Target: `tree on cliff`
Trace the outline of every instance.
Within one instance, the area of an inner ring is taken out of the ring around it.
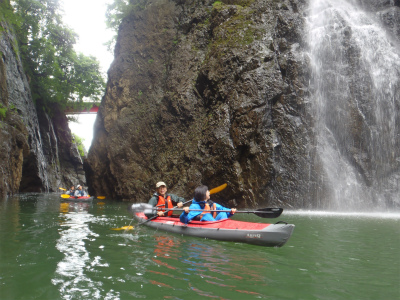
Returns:
[[[113,30],[115,34],[111,40],[107,44],[107,45],[109,51],[114,48],[116,41],[119,26],[120,26],[122,19],[128,15],[135,6],[140,5],[142,1],[135,1],[133,5],[127,0],[115,0],[111,3],[107,4],[106,17],[106,24],[108,28]]]
[[[104,90],[105,81],[101,73],[98,60],[94,57],[76,53],[72,46],[76,43],[77,34],[62,23],[61,6],[59,0],[16,0],[12,1],[6,0],[0,0],[2,18],[12,25],[17,35],[18,53],[24,66],[24,70],[29,80],[33,99],[38,107],[50,112],[53,102],[65,107],[68,101],[82,102],[85,97],[93,101],[99,101]]]

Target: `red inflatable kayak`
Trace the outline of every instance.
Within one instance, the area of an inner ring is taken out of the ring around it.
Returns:
[[[87,196],[79,197],[71,196],[68,198],[64,198],[64,197],[62,198],[68,201],[80,201],[78,202],[87,201],[91,201],[95,198],[92,196]]]
[[[180,222],[179,218],[167,217],[158,217],[149,221],[143,212],[134,212],[134,217],[140,222],[149,227],[179,234],[217,240],[238,242],[273,247],[281,247],[286,243],[292,234],[295,225],[279,222],[275,224],[246,222],[227,219],[211,222],[192,221],[186,224]]]

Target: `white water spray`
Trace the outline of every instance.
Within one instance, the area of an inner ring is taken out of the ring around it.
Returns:
[[[315,131],[317,142],[317,151],[322,167],[321,183],[330,187],[329,195],[322,195],[330,199],[327,209],[364,209],[368,206],[385,207],[388,202],[394,203],[398,201],[400,174],[399,128],[400,86],[400,51],[378,20],[374,16],[362,11],[353,0],[310,0],[308,26],[308,39],[312,71],[313,102],[316,116]]]

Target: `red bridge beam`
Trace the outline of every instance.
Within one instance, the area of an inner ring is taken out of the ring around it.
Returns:
[[[96,114],[98,111],[99,107],[95,104],[89,109],[80,107],[75,108],[71,107],[67,107],[65,111],[65,114]]]

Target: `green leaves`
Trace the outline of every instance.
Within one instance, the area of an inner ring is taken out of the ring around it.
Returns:
[[[79,153],[81,157],[85,157],[85,151],[86,151],[84,146],[83,143],[85,139],[84,139],[73,133],[72,132],[73,139],[78,149]]]
[[[82,101],[85,97],[90,98],[94,101],[100,101],[103,92],[104,80],[100,73],[99,64],[98,60],[93,56],[88,57],[82,54],[79,54],[76,61],[75,60],[74,69],[76,73],[73,79],[75,89],[74,93],[78,96],[78,101]]]
[[[116,33],[118,30],[118,28],[122,20],[130,10],[130,6],[129,1],[125,0],[114,0],[113,2],[107,5],[106,17],[107,21],[107,27],[114,30]]]
[[[144,10],[148,1],[149,0],[113,0],[111,4],[107,4],[106,17],[106,23],[107,27],[113,30],[115,34],[112,40],[106,43],[109,51],[111,51],[111,47],[115,44],[118,30],[121,23],[123,19],[133,12]]]
[[[8,111],[7,107],[3,107],[2,103],[1,105],[0,103],[0,120],[5,120],[7,113],[7,109]]]
[[[94,102],[99,101],[105,88],[105,81],[101,73],[98,60],[94,57],[76,53],[73,47],[78,36],[74,31],[63,24],[59,0],[16,0],[6,7],[12,14],[3,13],[3,17],[13,26],[17,34],[19,54],[23,63],[25,72],[29,76],[32,93],[35,103],[45,110],[49,110],[53,103],[58,103],[61,107],[65,107],[68,101],[82,101],[86,99]]]

